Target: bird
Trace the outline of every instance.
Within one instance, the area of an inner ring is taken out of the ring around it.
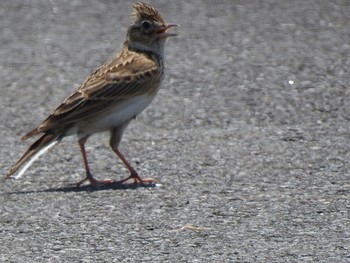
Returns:
[[[131,179],[136,184],[156,183],[157,179],[140,177],[136,171],[119,150],[119,145],[125,130],[129,123],[151,103],[160,88],[164,74],[164,55],[165,47],[168,37],[178,35],[167,30],[177,26],[176,24],[168,24],[157,10],[149,4],[140,2],[133,5],[132,22],[127,30],[126,39],[120,52],[90,74],[76,91],[65,99],[42,123],[22,137],[22,141],[36,136],[40,136],[15,163],[4,177],[5,180],[12,177],[17,178],[21,177],[33,162],[67,136],[76,135],[82,156],[86,176],[76,184],[77,188],[86,183],[95,186],[114,184],[121,184]],[[119,181],[110,179],[98,180],[91,173],[85,149],[85,144],[90,136],[97,133],[110,131],[110,138],[109,143],[111,148],[130,172],[130,176]]]

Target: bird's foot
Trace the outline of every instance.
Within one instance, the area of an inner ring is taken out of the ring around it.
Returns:
[[[158,180],[151,178],[141,178],[137,173],[133,173],[128,177],[118,181],[109,179],[103,180],[99,180],[94,178],[91,174],[87,175],[84,179],[75,184],[77,188],[78,187],[81,187],[85,182],[89,182],[91,186],[102,187],[100,186],[117,185],[122,184],[128,181],[129,180],[134,180],[135,185],[139,184],[144,185],[153,185],[159,182],[158,181]]]
[[[151,178],[142,178],[136,173],[132,173],[130,176],[124,179],[117,181],[113,182],[116,184],[122,184],[127,181],[130,180],[134,180],[134,184],[136,185],[139,184],[146,185],[144,184],[150,185],[158,183],[158,180]]]
[[[116,182],[113,180],[108,179],[104,180],[98,180],[94,178],[91,175],[86,177],[85,178],[77,183],[76,184],[77,187],[81,187],[84,182],[89,181],[90,185],[95,186],[103,186],[113,184]]]

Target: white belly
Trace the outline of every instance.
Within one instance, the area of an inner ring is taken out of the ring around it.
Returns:
[[[141,95],[130,100],[122,104],[120,104],[110,108],[108,111],[105,111],[99,115],[97,115],[93,118],[85,121],[79,124],[77,128],[79,136],[84,137],[82,136],[91,134],[108,130],[112,127],[116,127],[121,125],[127,121],[134,117],[140,113],[150,104],[154,97],[155,96],[151,96]]]

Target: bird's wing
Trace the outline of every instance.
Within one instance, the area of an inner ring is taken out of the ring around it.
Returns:
[[[159,68],[157,62],[146,55],[128,51],[120,54],[113,59],[90,74],[77,91],[63,101],[43,123],[23,137],[24,140],[40,133],[71,124],[81,119],[90,118],[100,113],[105,110],[110,106],[114,106],[119,103],[122,103],[138,95],[147,94],[151,95],[156,91],[157,85],[151,85],[159,76],[158,72]]]

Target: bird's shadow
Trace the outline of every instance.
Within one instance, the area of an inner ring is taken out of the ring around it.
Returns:
[[[19,191],[7,192],[4,194],[10,195],[23,194],[42,193],[46,193],[61,192],[65,193],[76,192],[93,192],[107,190],[126,190],[130,189],[147,188],[155,188],[159,186],[159,184],[153,183],[146,184],[134,183],[122,183],[124,184],[116,183],[113,183],[109,184],[96,186],[94,185],[86,185],[80,186],[74,185],[70,185],[62,187],[54,188],[50,188],[41,190]]]

